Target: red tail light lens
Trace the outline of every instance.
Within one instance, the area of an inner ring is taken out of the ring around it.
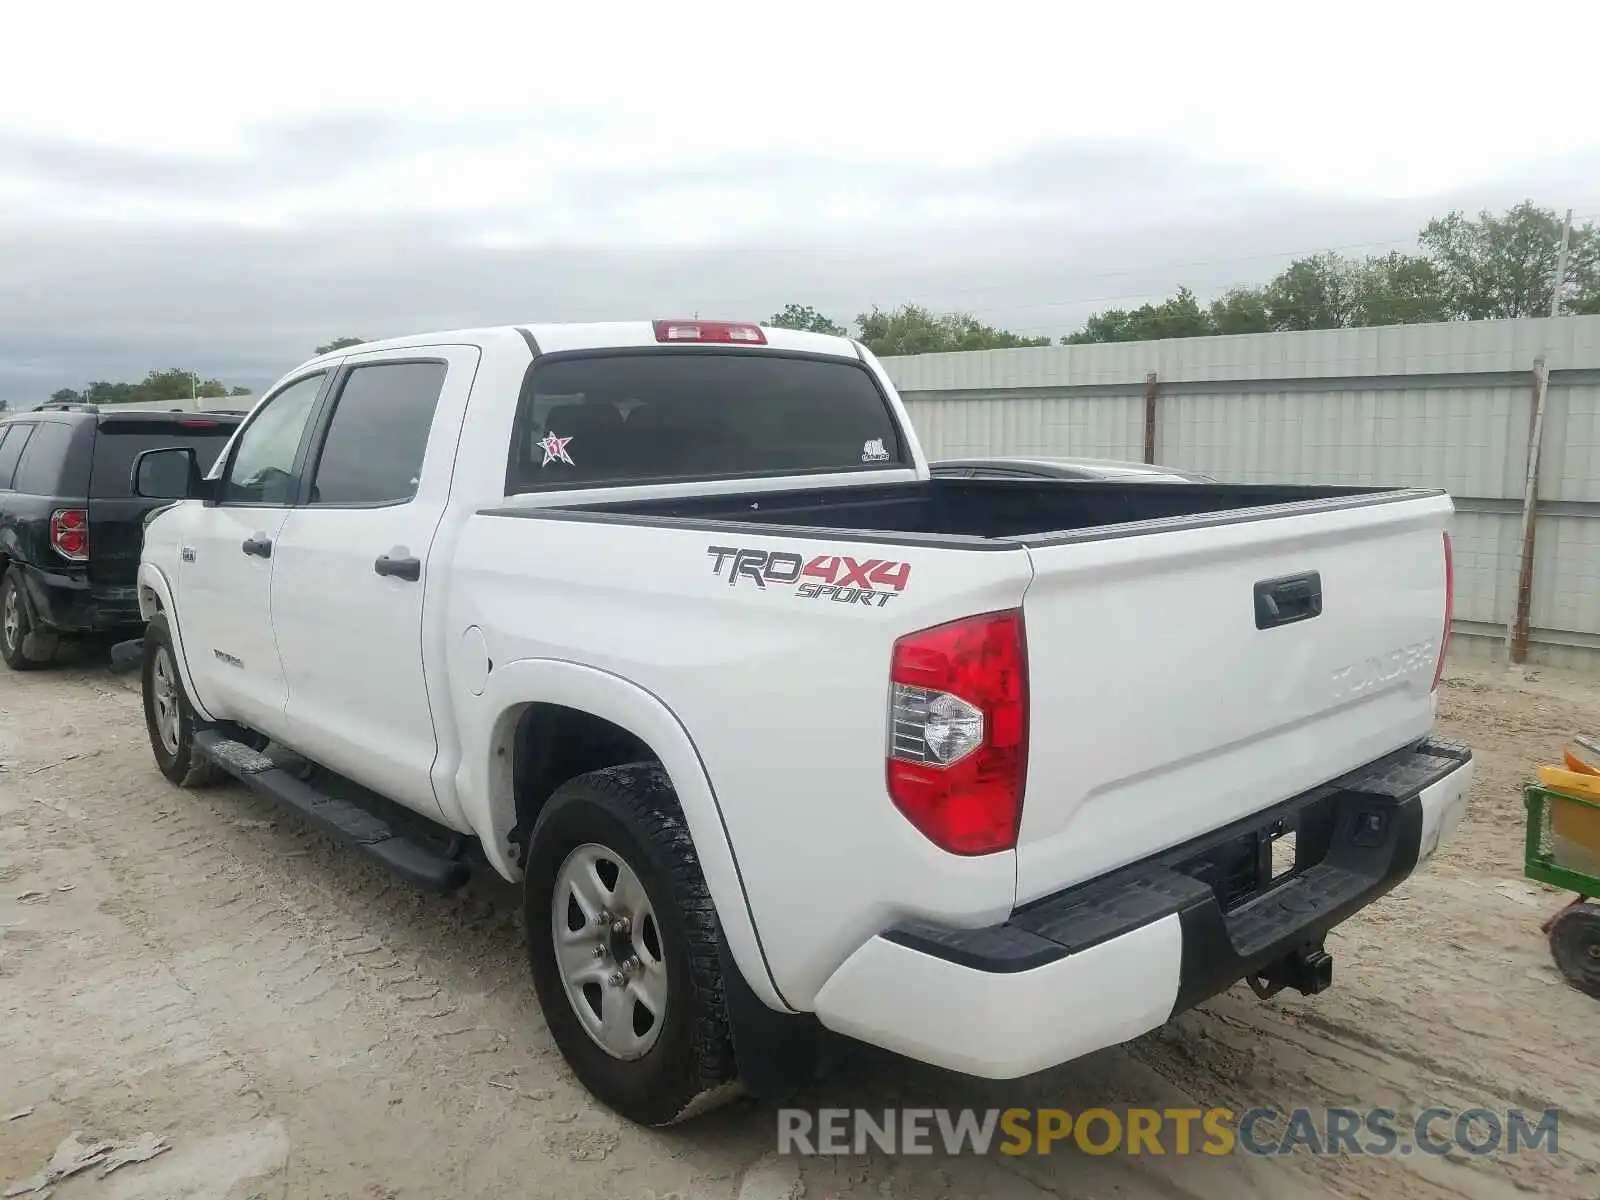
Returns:
[[[88,560],[88,519],[86,510],[76,509],[62,509],[52,513],[50,521],[50,538],[52,546],[61,557],[71,562],[84,562]]]
[[[973,617],[909,635],[896,641],[892,660],[887,781],[891,800],[918,830],[943,849],[960,855],[979,855],[1015,848],[1022,806],[1028,733],[1028,704],[1024,626],[1020,609]]]
[[[689,320],[660,320],[652,322],[657,342],[713,343],[765,345],[766,339],[761,328],[755,324]]]
[[[1444,620],[1439,652],[1432,688],[1436,690],[1442,677],[1446,653],[1451,639],[1453,616],[1453,597],[1454,587],[1452,545],[1450,534],[1446,531],[1443,536],[1443,554],[1445,589]]]

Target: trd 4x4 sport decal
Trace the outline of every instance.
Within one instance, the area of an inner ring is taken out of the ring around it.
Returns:
[[[908,587],[910,563],[872,558],[859,559],[839,555],[817,556],[806,562],[796,553],[712,545],[706,553],[713,558],[713,575],[726,578],[730,587],[743,581],[765,591],[769,586],[794,587],[794,594],[803,599],[826,599],[841,603],[883,607]]]

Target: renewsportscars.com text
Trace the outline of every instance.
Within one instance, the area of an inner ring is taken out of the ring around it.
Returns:
[[[1400,1156],[1463,1153],[1478,1156],[1558,1151],[1559,1111],[1427,1108],[1409,1117],[1387,1108],[1360,1108],[1292,1109],[1252,1108],[1239,1113],[1225,1108],[1132,1108],[1120,1112],[1096,1107],[1077,1112],[1054,1108],[966,1109],[780,1109],[778,1113],[778,1153],[806,1155],[893,1154],[1006,1155],[1050,1154],[1054,1148],[1096,1155],[1284,1155],[1288,1154]]]

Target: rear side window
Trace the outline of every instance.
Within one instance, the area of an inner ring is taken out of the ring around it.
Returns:
[[[138,455],[147,450],[187,446],[194,451],[202,475],[210,470],[237,426],[236,422],[215,422],[208,425],[185,424],[180,422],[138,423],[125,421],[102,424],[95,439],[91,470],[90,497],[107,499],[130,497],[133,465]]]
[[[352,369],[340,391],[317,464],[310,500],[313,505],[369,505],[403,503],[415,497],[434,414],[446,376],[446,365],[433,362],[375,363]]]
[[[18,492],[36,496],[81,495],[81,491],[62,478],[74,433],[73,427],[59,422],[43,422],[37,426],[27,443],[16,470],[13,487]],[[82,485],[81,477],[75,483]]]
[[[545,489],[639,482],[901,468],[909,463],[884,395],[866,369],[848,362],[783,356],[670,350],[574,357],[535,362],[524,387],[507,476],[507,494]]]
[[[0,463],[0,490],[11,490],[14,473],[28,438],[34,427],[32,424],[13,424],[0,431]]]

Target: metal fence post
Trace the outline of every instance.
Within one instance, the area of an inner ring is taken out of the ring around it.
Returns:
[[[1145,381],[1144,400],[1143,462],[1147,464],[1154,464],[1156,460],[1157,410],[1159,399],[1158,374],[1153,371],[1147,373]]]
[[[1529,639],[1534,567],[1534,555],[1537,520],[1538,478],[1540,466],[1542,435],[1549,381],[1549,372],[1545,359],[1541,356],[1534,364],[1532,404],[1523,504],[1519,570],[1513,615],[1507,630],[1507,651],[1510,664],[1525,663]]]

